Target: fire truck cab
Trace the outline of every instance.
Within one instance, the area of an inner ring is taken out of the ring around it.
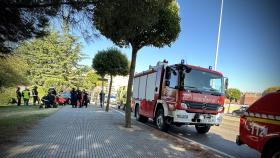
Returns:
[[[170,65],[166,61],[157,63],[157,66],[150,66],[149,70],[136,74],[134,78],[133,87],[133,92],[132,109],[137,120],[145,123],[149,118],[153,119],[157,127],[161,130],[166,131],[171,124],[179,126],[184,125],[194,125],[198,133],[207,133],[212,125],[219,125],[222,120],[222,116],[224,109],[224,90],[227,85],[227,80],[223,77],[222,73],[201,67],[189,65],[182,63],[180,64]]]
[[[246,111],[240,118],[240,129],[238,137],[237,135],[236,143],[239,145],[246,144],[250,147],[260,152],[263,158],[279,158],[280,156],[280,98],[280,91],[271,93],[264,96],[251,105]]]

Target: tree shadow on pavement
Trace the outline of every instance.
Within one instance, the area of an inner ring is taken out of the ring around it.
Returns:
[[[87,109],[73,109],[69,107],[65,107],[53,115],[42,120],[33,128],[28,131],[26,136],[19,140],[18,144],[10,148],[0,155],[2,157],[84,157],[130,157],[149,157],[153,158],[158,157],[162,158],[167,157],[216,157],[218,156],[204,149],[192,145],[178,139],[166,133],[158,131],[158,130],[151,127],[147,127],[140,123],[134,122],[133,128],[124,128],[123,125],[124,120],[123,116],[118,113],[113,111],[107,112],[102,112],[102,109],[92,107]]]

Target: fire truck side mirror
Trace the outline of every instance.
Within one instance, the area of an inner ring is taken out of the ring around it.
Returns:
[[[171,68],[170,67],[166,67],[166,70],[165,79],[169,80],[171,77]]]
[[[228,89],[228,78],[225,78],[225,89]]]
[[[165,86],[170,86],[170,81],[166,80],[165,82]]]
[[[186,68],[185,72],[188,73],[190,73],[192,69],[193,68],[187,67]]]

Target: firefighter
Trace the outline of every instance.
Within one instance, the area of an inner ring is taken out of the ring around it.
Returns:
[[[17,99],[17,105],[20,106],[21,104],[21,99],[22,95],[20,91],[20,87],[17,87],[16,93]]]
[[[26,87],[25,86],[25,90],[22,91],[22,96],[24,101],[24,105],[27,106],[29,105],[30,93],[29,89]]]
[[[37,104],[36,103],[37,101],[39,105],[39,100],[38,95],[37,86],[34,86],[33,90],[32,88],[33,101],[33,105]]]

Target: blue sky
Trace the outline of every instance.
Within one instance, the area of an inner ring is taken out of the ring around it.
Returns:
[[[280,3],[275,0],[224,0],[223,18],[221,32],[219,57],[217,70],[220,71],[229,78],[229,87],[238,88],[243,91],[252,91],[261,92],[268,87],[276,85],[280,86],[280,11]],[[182,58],[189,64],[205,67],[214,65],[218,28],[221,0],[177,0],[180,6],[181,30],[179,37],[176,42],[173,43],[171,47],[165,47],[160,49],[152,47],[147,47],[140,49],[137,56],[136,73],[148,69],[148,65],[154,65],[161,60],[166,59],[172,64],[179,63]],[[83,52],[89,57],[80,63],[91,66],[92,59],[98,50],[102,50],[115,45],[104,37],[99,38],[93,41],[95,42],[87,43],[82,40],[83,48]],[[131,56],[131,49],[120,49],[125,53],[130,60]]]

